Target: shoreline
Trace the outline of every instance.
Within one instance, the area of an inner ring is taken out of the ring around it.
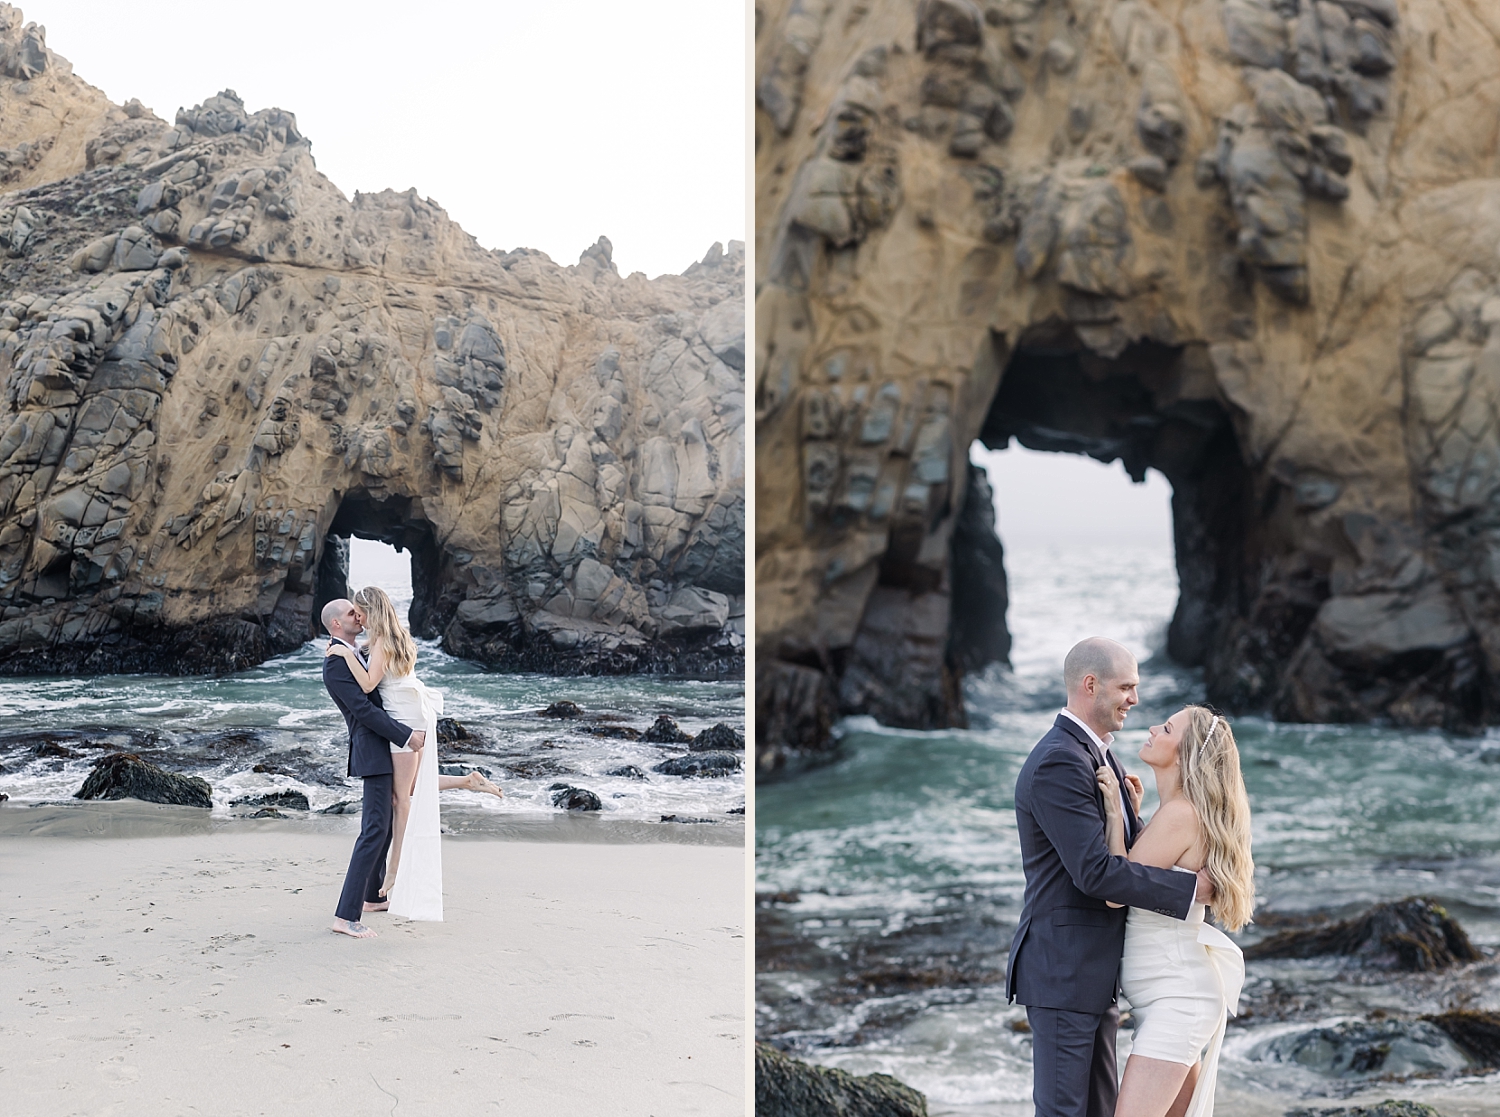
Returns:
[[[167,838],[229,834],[309,834],[338,836],[352,842],[359,829],[359,815],[309,815],[305,817],[261,818],[219,815],[203,808],[165,805],[128,799],[107,801],[0,801],[0,838],[125,839]],[[744,850],[747,830],[742,819],[707,823],[668,823],[594,817],[593,812],[526,815],[505,815],[453,806],[442,811],[445,845],[449,842],[500,842],[590,844],[609,846],[653,845],[698,846]]]
[[[380,937],[357,941],[327,931],[349,853],[349,835],[277,822],[275,831],[233,824],[199,833],[78,841],[90,835],[33,833],[0,862],[12,1003],[0,1023],[6,1093],[30,1117],[99,1113],[267,1114],[330,1107],[352,1112],[540,1114],[601,1108],[635,1117],[673,1112],[743,1117],[748,1026],[745,1014],[744,854],[740,849],[672,844],[583,844],[567,841],[462,840],[444,844],[445,923],[412,923],[379,912],[366,918]]]

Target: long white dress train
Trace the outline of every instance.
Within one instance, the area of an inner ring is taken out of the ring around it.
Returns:
[[[419,754],[419,767],[404,835],[396,880],[389,896],[391,913],[411,920],[434,921],[443,920],[441,841],[439,812],[437,720],[443,710],[442,693],[427,687],[413,674],[396,678],[384,677],[378,686],[386,713],[404,725],[425,730],[426,740]]]
[[[1185,921],[1137,908],[1129,908],[1120,984],[1136,1022],[1131,1054],[1192,1065],[1202,1058],[1202,1067],[1185,1117],[1212,1117],[1219,1057],[1229,1015],[1236,1015],[1244,977],[1242,950],[1221,931],[1205,921],[1205,905],[1194,902]]]

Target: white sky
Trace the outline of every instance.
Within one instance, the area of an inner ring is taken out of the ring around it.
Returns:
[[[321,170],[346,193],[414,187],[439,204],[486,248],[539,248],[561,264],[570,264],[602,234],[610,237],[620,274],[682,272],[715,242],[746,238],[745,6],[737,0],[428,0],[419,4],[381,0],[259,0],[250,6],[189,0],[31,0],[20,5],[27,19],[46,26],[48,47],[73,62],[75,73],[121,104],[136,96],[165,120],[227,87],[236,91],[251,112],[274,105],[294,113]]]
[[[1170,485],[1161,474],[1151,469],[1142,485],[1132,482],[1120,462],[1106,465],[1081,454],[1031,451],[1013,441],[1008,449],[992,452],[976,441],[971,450],[970,460],[986,469],[996,494],[997,531],[1006,548],[1059,544],[1126,544],[1162,548],[1167,555],[1173,553]]]

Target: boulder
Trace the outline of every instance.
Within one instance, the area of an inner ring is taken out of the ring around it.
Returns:
[[[439,745],[451,745],[481,742],[480,738],[465,727],[462,723],[451,717],[440,717],[437,722],[437,736]]]
[[[693,740],[692,736],[682,731],[673,718],[666,715],[660,715],[649,729],[641,736],[641,740],[654,744],[688,744]]]
[[[1500,1067],[1500,1012],[1469,1010],[1451,1010],[1440,1014],[1424,1016],[1423,1020],[1439,1028],[1466,1053],[1477,1067],[1491,1069]]]
[[[726,753],[694,753],[686,756],[669,759],[652,766],[652,770],[667,775],[687,777],[716,777],[729,775],[740,769],[742,765],[739,758]]]
[[[1424,1021],[1386,1019],[1350,1022],[1280,1035],[1255,1045],[1248,1056],[1255,1060],[1294,1063],[1320,1074],[1343,1079],[1393,1078],[1450,1073],[1471,1068],[1471,1061],[1442,1030]]]
[[[573,719],[583,716],[583,710],[578,704],[568,700],[560,700],[552,703],[537,714],[541,717],[564,719]]]
[[[718,723],[694,737],[689,746],[692,751],[745,751],[745,739],[743,733],[724,723]]]
[[[837,1114],[841,1117],[927,1117],[925,1096],[891,1076],[880,1074],[857,1076],[838,1069],[815,1066],[790,1057],[767,1044],[757,1043],[755,1047],[755,1096],[754,1111],[758,1117],[810,1117],[814,1115]]]
[[[212,808],[211,787],[203,778],[169,773],[133,754],[113,753],[98,760],[74,797],[85,800],[114,800],[133,798],[149,802],[207,808]]]
[[[468,765],[440,764],[438,770],[440,775],[464,777],[475,770],[487,779],[493,778],[490,770],[482,766]]]
[[[1280,933],[1244,949],[1247,960],[1278,958],[1307,958],[1330,955],[1345,955],[1360,965],[1381,969],[1412,971],[1435,971],[1482,958],[1461,926],[1435,900],[1415,897],[1378,905],[1355,918]]]
[[[602,809],[601,802],[596,794],[588,790],[557,782],[549,787],[553,806],[564,810],[585,811],[597,811]]]
[[[1378,1103],[1348,1107],[1316,1108],[1297,1108],[1286,1111],[1285,1117],[1444,1117],[1430,1105],[1414,1101],[1388,1099]]]
[[[622,765],[606,771],[605,775],[645,782],[648,778],[639,766],[631,765]]]
[[[339,801],[327,807],[319,809],[317,813],[331,815],[358,814],[361,810],[361,804],[354,801]]]

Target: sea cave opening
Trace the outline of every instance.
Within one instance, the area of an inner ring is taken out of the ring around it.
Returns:
[[[430,524],[422,514],[420,500],[358,491],[344,495],[328,531],[318,568],[312,617],[314,626],[326,601],[349,596],[360,587],[373,584],[384,588],[416,637],[437,638],[452,613],[454,592],[445,593],[442,553]]]
[[[1130,592],[1132,561],[1158,597],[1173,590],[1161,567],[1168,555],[1175,566],[1175,601],[1162,650],[1178,665],[1206,666],[1244,608],[1248,556],[1260,517],[1250,515],[1251,485],[1231,417],[1202,348],[1135,341],[1110,358],[1089,350],[1067,326],[1029,330],[1012,348],[997,334],[985,358],[994,362],[998,384],[973,448],[966,506],[953,535],[949,663],[961,676],[1008,659],[1017,669],[1036,647],[1024,629],[1049,607],[1007,608],[1016,599],[1004,567],[1014,565],[1024,592],[1077,596],[1062,609],[1084,627],[1110,619],[1128,629],[1153,611],[1144,600],[1093,618],[1077,601],[1091,593],[1088,585],[1072,585],[1092,570],[1109,583],[1092,591],[1118,595]],[[1127,640],[1157,651],[1161,636],[1135,630]],[[1048,551],[1072,561],[1047,562]]]

